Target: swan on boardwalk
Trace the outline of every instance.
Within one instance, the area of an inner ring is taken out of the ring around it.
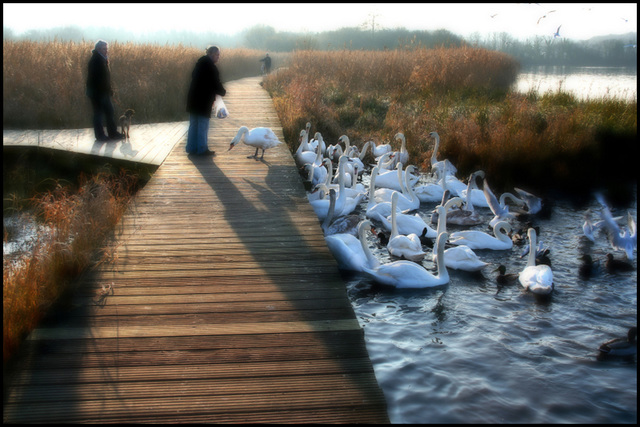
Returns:
[[[438,170],[440,171],[440,175],[444,177],[443,171],[445,171],[449,174],[453,176],[457,173],[457,169],[451,162],[445,163],[445,161],[437,161],[437,153],[439,148],[440,140],[439,134],[434,131],[429,133],[430,137],[434,138],[435,142],[434,147],[431,158],[431,168],[432,174]]]
[[[417,262],[421,261],[425,257],[426,253],[422,251],[422,247],[420,239],[418,235],[414,233],[407,235],[399,234],[396,219],[397,214],[396,209],[398,201],[398,192],[394,192],[392,199],[391,225],[392,227],[387,248],[390,254],[394,256]]]
[[[438,247],[439,255],[437,265],[437,274],[434,275],[429,272],[421,265],[411,261],[402,260],[380,265],[376,267],[366,267],[362,270],[376,282],[398,288],[425,288],[443,285],[448,283],[450,279],[449,275],[443,260],[444,245],[449,235],[445,232],[438,236]]]
[[[507,233],[511,231],[511,226],[505,221],[499,221],[493,226],[493,230],[495,237],[481,231],[473,230],[467,230],[451,233],[450,243],[454,245],[465,245],[473,249],[507,250],[513,248],[513,242]]]
[[[233,139],[230,144],[229,151],[238,143],[242,140],[245,144],[256,148],[256,153],[248,158],[254,158],[258,160],[257,156],[259,148],[263,151],[260,160],[262,160],[266,149],[272,148],[282,143],[270,128],[262,127],[254,128],[250,130],[245,126],[241,126],[238,131],[237,135]]]
[[[637,352],[637,327],[633,326],[627,331],[627,336],[613,339],[604,343],[599,346],[599,358],[612,356],[621,357],[627,357],[634,356]]]
[[[358,225],[360,221],[360,217],[357,215],[348,215],[335,218],[335,213],[336,191],[332,189],[330,191],[330,204],[327,216],[321,226],[325,236],[336,234],[350,234],[357,237],[358,235]]]
[[[481,261],[478,256],[474,253],[472,249],[465,245],[461,245],[447,249],[443,252],[444,260],[446,267],[466,271],[475,272],[480,270],[485,267],[488,263]],[[439,235],[446,232],[447,212],[446,208],[441,205],[436,208],[438,211],[438,219],[437,234]],[[438,250],[434,247],[433,261],[437,263]]]
[[[465,203],[463,207],[459,209],[453,210],[447,213],[447,220],[450,224],[461,225],[477,225],[484,222],[484,220],[474,208],[474,205],[472,199],[472,190],[473,190],[476,173],[476,171],[470,175],[466,193]]]
[[[549,295],[553,289],[553,274],[551,268],[547,265],[536,265],[535,251],[530,251],[526,267],[519,273],[519,280],[524,289],[527,289],[536,294],[543,295]],[[530,247],[537,247],[536,237],[536,233],[533,228],[529,228],[528,233]]]
[[[613,249],[624,251],[629,260],[634,260],[634,251],[637,247],[637,224],[629,212],[628,215],[627,227],[623,230],[619,227],[611,213],[609,208],[601,194],[597,194],[596,196],[603,208],[600,213],[601,217],[604,222],[604,228],[608,231],[610,244]]]
[[[370,221],[366,220],[361,222],[358,228],[358,239],[350,234],[335,234],[324,237],[331,252],[338,263],[338,267],[343,270],[363,272],[367,268],[373,269],[379,267],[379,262],[370,251],[365,240],[365,231],[371,227]]]
[[[510,193],[503,193],[499,202],[498,200],[490,188],[485,178],[483,181],[483,191],[489,206],[495,217],[490,221],[489,225],[494,226],[497,222],[506,220],[515,217],[514,213],[509,212],[509,208],[505,201],[507,197],[521,205],[525,203]]]

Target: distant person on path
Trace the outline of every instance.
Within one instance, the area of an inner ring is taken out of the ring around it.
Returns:
[[[86,85],[86,94],[90,98],[93,109],[93,124],[96,141],[123,140],[124,136],[117,132],[117,127],[114,116],[114,110],[111,98],[113,95],[108,57],[108,43],[102,39],[96,42],[90,61],[88,64],[88,73]],[[103,124],[103,115],[106,119],[107,135],[105,135]]]
[[[188,133],[186,148],[186,153],[197,155],[215,155],[214,151],[209,150],[208,145],[208,137],[209,123],[216,95],[225,96],[226,91],[221,82],[218,69],[215,64],[220,59],[220,49],[216,46],[209,46],[206,50],[206,54],[198,59],[192,73],[192,78],[188,94],[187,105],[187,110],[190,114],[190,123]]]
[[[260,62],[264,62],[264,69],[263,74],[268,74],[270,73],[271,65],[271,58],[269,55],[269,53],[266,53],[266,55],[264,58],[260,59]]]

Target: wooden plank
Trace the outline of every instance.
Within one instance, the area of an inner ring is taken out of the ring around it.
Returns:
[[[51,318],[28,336],[18,368],[8,374],[3,422],[208,422],[340,423],[351,422],[388,423],[385,401],[367,355],[363,333],[351,307],[340,272],[325,243],[320,224],[307,200],[298,169],[285,143],[266,152],[263,162],[245,158],[255,151],[242,143],[229,152],[229,143],[240,126],[270,126],[282,139],[282,129],[267,93],[259,86],[260,78],[251,78],[227,84],[230,118],[210,121],[209,147],[219,153],[213,158],[188,157],[185,152],[187,122],[132,126],[132,144],[83,145],[100,156],[126,156],[129,160],[162,164],[132,202],[126,214],[116,228],[113,259],[87,274],[64,310]],[[81,149],[83,136],[92,139],[91,129],[73,132],[35,133],[4,132],[3,141],[23,144],[39,140]]]

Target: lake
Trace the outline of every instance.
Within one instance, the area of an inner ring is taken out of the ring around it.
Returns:
[[[540,66],[538,67],[529,67],[522,70],[515,84],[516,90],[523,93],[533,90],[539,93],[554,92],[561,90],[572,93],[580,100],[607,98],[614,98],[637,102],[637,68],[609,67],[578,67],[556,66]]]

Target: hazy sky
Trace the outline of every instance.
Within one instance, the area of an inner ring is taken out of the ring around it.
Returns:
[[[470,3],[466,4],[456,3],[344,3],[227,3],[206,4],[194,3],[152,3],[126,4],[93,3],[89,4],[63,3],[56,4],[46,3],[3,3],[3,25],[14,30],[18,34],[31,29],[43,29],[64,26],[121,28],[139,34],[164,30],[208,31],[232,35],[258,24],[270,25],[278,31],[307,32],[314,33],[346,27],[354,27],[373,20],[377,25],[390,29],[401,27],[411,30],[429,30],[446,29],[465,38],[477,33],[482,35],[505,32],[521,40],[536,36],[552,36],[561,24],[560,36],[579,41],[598,35],[617,34],[637,31],[637,3]]]

